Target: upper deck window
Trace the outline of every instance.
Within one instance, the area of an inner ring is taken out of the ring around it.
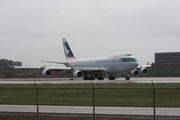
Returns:
[[[132,56],[132,54],[126,54],[126,56]]]

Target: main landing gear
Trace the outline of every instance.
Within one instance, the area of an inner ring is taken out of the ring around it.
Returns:
[[[100,80],[104,80],[104,77],[101,77],[101,76],[96,79]]]
[[[84,77],[84,80],[94,80],[96,79],[92,76],[90,77]]]
[[[84,77],[84,80],[95,80],[95,78],[93,77]],[[99,77],[96,79],[100,80],[104,80],[104,77]]]
[[[114,78],[112,74],[109,78],[109,80],[115,80],[115,76]]]
[[[84,77],[84,80],[96,80],[94,79],[100,80],[104,80],[104,77],[100,76],[95,76],[88,74],[87,73]],[[128,73],[125,77],[125,80],[130,80],[130,75]],[[109,80],[115,80],[115,78],[112,74],[110,77],[109,75]]]
[[[91,75],[91,77],[88,77],[87,74],[84,78],[84,80],[95,80],[95,78],[99,80],[104,80],[104,77],[100,76],[95,76],[95,77]],[[109,78],[109,80],[115,80],[115,78],[112,74]]]
[[[128,75],[126,76],[125,77],[126,80],[130,80],[130,76]]]

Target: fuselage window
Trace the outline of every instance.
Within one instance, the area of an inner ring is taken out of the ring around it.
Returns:
[[[126,54],[126,56],[132,56],[132,54]]]

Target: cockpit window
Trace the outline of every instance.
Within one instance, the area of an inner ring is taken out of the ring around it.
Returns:
[[[122,58],[121,57],[120,62],[131,62],[138,61],[134,58]]]
[[[126,56],[132,56],[132,54],[126,54]]]

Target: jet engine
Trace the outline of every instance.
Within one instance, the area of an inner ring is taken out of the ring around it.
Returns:
[[[77,70],[73,72],[73,76],[76,77],[82,77],[83,73],[81,72],[83,71]]]
[[[134,76],[138,76],[139,74],[140,73],[136,70],[132,71],[129,73]]]
[[[141,68],[140,71],[141,74],[146,75],[148,72],[149,71],[145,68]]]
[[[42,71],[42,75],[46,76],[47,77],[51,76],[52,73],[51,70],[47,69],[45,69]]]

